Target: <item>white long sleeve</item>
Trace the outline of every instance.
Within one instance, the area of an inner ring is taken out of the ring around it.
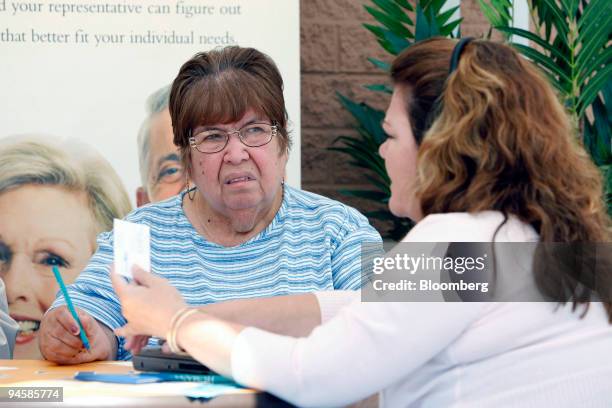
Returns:
[[[317,299],[319,305],[321,317],[321,323],[324,324],[337,315],[340,310],[352,303],[360,300],[360,291],[326,291],[324,292],[316,292],[314,293]]]
[[[461,333],[478,315],[483,305],[474,303],[450,305],[442,303],[358,303],[342,309],[334,319],[314,330],[308,338],[298,339],[272,334],[253,328],[244,329],[236,341],[232,355],[232,374],[238,382],[266,390],[299,406],[339,406],[355,402],[389,386],[407,373],[414,371],[441,351]],[[396,324],[402,320],[411,324]]]
[[[547,302],[484,303],[405,302],[369,303],[352,300],[356,295],[337,294],[337,299],[330,301],[333,294],[317,295],[324,323],[304,339],[282,336],[249,327],[238,335],[232,350],[231,373],[239,383],[268,391],[298,406],[342,406],[359,400],[382,390],[381,405],[393,407],[479,407],[550,406],[563,407],[586,406],[603,408],[612,406],[612,352],[612,330],[602,304],[593,304],[584,318],[569,305],[560,308]],[[503,217],[497,212],[474,214],[447,214],[428,217],[416,226],[406,240],[415,242],[438,241],[456,242],[461,241],[484,242],[490,239]],[[512,218],[498,233],[499,241],[534,241],[533,229]]]

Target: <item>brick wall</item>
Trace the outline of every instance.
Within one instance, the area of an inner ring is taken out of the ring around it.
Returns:
[[[367,61],[366,56],[389,61],[389,55],[380,47],[371,33],[362,27],[363,22],[374,22],[373,18],[363,9],[363,4],[372,5],[370,0],[300,0],[301,44],[301,112],[302,185],[303,189],[325,195],[347,203],[363,212],[377,208],[366,200],[356,199],[339,194],[338,190],[343,188],[364,189],[369,186],[361,173],[347,163],[347,156],[326,150],[339,135],[355,135],[353,118],[341,107],[336,97],[336,90],[357,101],[365,101],[377,108],[384,109],[388,100],[382,93],[369,91],[362,85],[387,82],[386,75]],[[461,11],[464,18],[462,29],[463,35],[479,35],[488,29],[485,18],[481,14],[476,0],[461,1]],[[377,224],[378,229],[385,225]]]

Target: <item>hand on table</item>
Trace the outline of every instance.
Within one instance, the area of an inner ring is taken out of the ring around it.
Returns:
[[[41,323],[39,331],[39,345],[42,356],[46,359],[61,364],[77,364],[100,360],[115,359],[113,353],[114,345],[110,342],[114,341],[112,333],[96,320],[84,311],[77,309],[77,313],[90,344],[90,351],[86,350],[79,336],[79,327],[66,306],[60,306],[46,313]]]

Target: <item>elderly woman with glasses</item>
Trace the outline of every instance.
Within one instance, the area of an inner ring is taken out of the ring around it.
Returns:
[[[190,306],[201,306],[238,298],[251,298],[338,289],[358,289],[361,284],[361,246],[367,242],[381,243],[380,236],[359,212],[338,202],[285,185],[283,180],[291,142],[288,130],[281,75],[271,59],[253,48],[229,47],[198,54],[183,65],[172,85],[169,105],[175,144],[179,149],[186,176],[194,184],[177,196],[138,209],[127,216],[126,221],[148,225],[151,232],[151,273],[168,279]],[[79,363],[102,359],[126,359],[130,357],[123,340],[115,337],[112,330],[127,324],[109,278],[113,256],[113,233],[99,235],[98,249],[77,281],[68,289],[92,348],[85,351],[80,340],[78,327],[65,306],[65,300],[60,294],[41,325],[41,352],[47,359],[61,363]],[[286,330],[273,321],[269,321],[269,330]],[[286,306],[288,313],[294,306],[289,302]],[[132,340],[143,343],[147,338]]]

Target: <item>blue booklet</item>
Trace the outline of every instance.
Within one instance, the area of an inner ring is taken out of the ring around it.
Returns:
[[[115,373],[104,373],[88,371],[82,371],[75,374],[74,379],[81,381],[94,381],[111,383],[130,384],[141,384],[176,381],[189,382],[201,382],[211,384],[220,384],[229,386],[242,387],[229,378],[214,374],[191,374],[167,372],[154,372],[132,373],[121,374]]]

